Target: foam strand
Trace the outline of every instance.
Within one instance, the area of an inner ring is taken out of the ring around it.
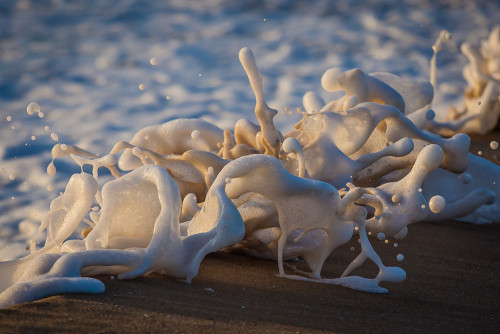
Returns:
[[[264,98],[262,82],[262,77],[256,65],[252,51],[246,47],[240,50],[239,57],[241,63],[248,77],[256,99],[255,113],[260,124],[262,135],[261,144],[264,146],[266,154],[278,157],[280,146],[280,137],[278,131],[277,131],[273,121],[274,116],[277,114],[277,110],[269,108]]]

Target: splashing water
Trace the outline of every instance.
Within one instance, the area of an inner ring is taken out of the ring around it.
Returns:
[[[327,70],[321,80],[322,86],[329,92],[344,91],[344,97],[327,103],[310,91],[304,97],[303,119],[288,133],[281,133],[273,123],[278,110],[270,108],[265,100],[262,78],[251,50],[243,47],[238,54],[254,94],[257,123],[244,119],[237,122],[233,131],[221,129],[206,121],[191,119],[180,119],[142,129],[129,142],[119,141],[109,153],[101,156],[71,145],[57,143],[52,150],[52,160],[47,169],[48,174],[55,175],[54,160],[68,155],[83,170],[71,177],[64,192],[51,202],[50,209],[44,216],[36,238],[46,232],[45,245],[38,251],[34,240],[31,245],[31,254],[24,258],[0,264],[0,308],[64,292],[101,293],[105,285],[90,276],[104,274],[128,279],[156,272],[191,281],[197,275],[201,261],[209,253],[225,249],[277,260],[279,276],[290,279],[345,286],[357,290],[379,293],[388,292],[378,284],[382,282],[401,283],[407,275],[400,267],[387,267],[371,245],[369,235],[388,243],[388,237],[405,238],[409,225],[424,220],[438,220],[469,216],[486,219],[500,213],[498,185],[486,185],[480,173],[500,176],[499,168],[478,157],[468,154],[470,138],[460,134],[447,138],[425,132],[418,124],[418,117],[410,117],[432,101],[431,87],[436,85],[435,65],[430,83],[416,85],[391,74],[368,74],[359,69],[349,70],[334,68]],[[321,273],[324,262],[336,248],[347,243],[356,233],[361,251],[338,278],[323,278]],[[369,258],[380,269],[374,279],[350,275]],[[285,271],[284,260],[302,257],[310,270],[306,272],[293,268],[293,275]],[[99,186],[99,170],[107,167],[114,179]],[[68,239],[81,222],[88,225],[80,239]],[[27,107],[28,114],[43,117],[39,105],[34,102]],[[434,119],[434,114],[427,109],[422,114],[426,124]],[[448,191],[441,185],[456,182],[455,188]],[[84,165],[92,165],[92,175],[83,172]],[[434,62],[441,43],[434,45]],[[51,139],[58,141],[58,135],[52,132]],[[397,261],[404,261],[404,255],[398,254]],[[141,83],[138,88],[143,91],[147,87]],[[442,40],[451,38],[445,33]]]

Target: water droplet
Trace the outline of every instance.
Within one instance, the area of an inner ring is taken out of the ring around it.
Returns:
[[[45,126],[44,129],[45,131],[49,131],[50,129],[50,127],[49,126]]]
[[[462,182],[462,183],[466,184],[470,183],[471,179],[472,178],[470,174],[466,173],[463,173],[458,176],[459,178]]]
[[[491,141],[490,144],[490,148],[494,150],[498,149],[499,145],[500,144],[496,141]]]
[[[191,137],[192,139],[196,139],[200,138],[200,134],[201,135],[199,130],[195,130],[191,132]]]
[[[6,121],[9,122],[12,120],[12,115],[11,117],[10,115],[6,117]]]
[[[398,203],[400,200],[400,196],[396,194],[394,194],[391,199],[393,203]]]
[[[440,195],[436,195],[431,198],[429,202],[429,207],[432,212],[437,214],[438,213],[442,212],[442,211],[444,208],[446,203],[445,199],[441,196]]]
[[[40,118],[44,118],[45,114],[42,112],[38,112],[38,117]]]
[[[35,102],[31,102],[27,107],[27,112],[29,115],[33,115],[35,113],[39,113],[40,111],[40,106]]]
[[[394,243],[394,247],[397,248],[398,247],[398,243]]]
[[[384,240],[385,238],[385,234],[381,232],[377,234],[377,236],[378,240]]]
[[[15,180],[16,177],[15,174],[10,174],[9,177],[10,180]]]
[[[47,169],[47,174],[51,176],[55,175],[56,173],[56,169],[52,161],[48,166]]]
[[[166,96],[166,100],[171,100],[171,97],[170,96]]]
[[[421,205],[421,209],[425,209],[427,207],[425,205]]]
[[[141,85],[140,83],[138,87],[139,89],[139,90],[143,91],[145,88],[145,86],[142,82]]]
[[[157,65],[157,61],[153,56],[150,60],[150,64],[153,66]]]
[[[404,255],[402,254],[398,254],[397,257],[396,257],[399,262],[403,261],[404,259]]]
[[[52,140],[57,142],[58,141],[59,141],[58,135],[57,134],[53,132],[52,134],[51,132],[51,136]]]
[[[483,152],[482,151],[478,151],[477,154],[480,156],[482,156]]]

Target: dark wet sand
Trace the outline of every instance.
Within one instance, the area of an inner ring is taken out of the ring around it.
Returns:
[[[106,293],[99,295],[78,294],[51,297],[32,303],[17,305],[0,311],[0,333],[35,333],[69,332],[75,333],[152,332],[179,333],[196,332],[211,333],[232,332],[251,333],[298,332],[302,333],[320,331],[347,333],[378,332],[455,333],[459,332],[482,333],[500,333],[500,224],[479,226],[457,222],[421,223],[410,226],[408,235],[395,249],[392,238],[387,246],[381,241],[371,240],[386,265],[400,265],[407,271],[407,279],[404,283],[384,285],[391,291],[387,294],[369,294],[337,286],[294,281],[277,277],[277,263],[234,254],[218,253],[210,255],[202,263],[199,274],[190,285],[161,275],[127,281],[112,280],[108,277],[100,277],[106,284]],[[323,272],[323,277],[337,277],[359,251],[359,244],[354,240],[335,251],[326,263]],[[500,150],[492,152],[487,146],[491,140],[500,140],[498,132],[480,142],[475,139],[472,150],[481,149],[494,161]],[[356,274],[373,276],[377,273],[375,265],[366,263]],[[405,260],[399,263],[396,259],[398,253],[404,254]],[[354,253],[349,250],[351,246],[357,247]],[[304,263],[292,262],[300,267]]]

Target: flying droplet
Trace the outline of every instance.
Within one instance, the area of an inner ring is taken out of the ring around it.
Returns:
[[[157,61],[153,56],[150,60],[150,64],[153,66],[157,65]]]
[[[140,83],[138,87],[139,89],[139,90],[143,91],[145,88],[145,86],[142,82],[141,85]]]
[[[36,140],[36,136],[32,135],[34,136],[31,136],[31,140],[34,141]]]
[[[55,142],[59,141],[58,135],[57,134],[53,132],[52,134],[51,132],[51,136],[52,140],[57,141]]]
[[[381,232],[377,234],[377,236],[378,240],[384,240],[385,238],[385,234]]]
[[[496,141],[491,141],[490,144],[490,148],[494,150],[498,149],[499,145],[500,144]]]
[[[478,151],[477,154],[480,156],[482,156],[483,152],[482,151]]]
[[[12,120],[12,115],[11,117],[10,115],[6,117],[6,121],[9,122]]]
[[[45,131],[49,131],[50,129],[50,128],[47,124],[44,128]]]
[[[15,174],[10,174],[9,177],[10,180],[15,180],[16,177]]]
[[[398,243],[394,243],[394,247],[397,248],[398,247]]]
[[[445,199],[441,196],[440,195],[436,195],[431,198],[429,202],[429,207],[432,212],[437,214],[438,213],[442,212],[442,211],[444,208],[446,203]]]
[[[399,262],[403,261],[404,259],[404,255],[402,254],[398,254],[397,257],[396,257]]]
[[[40,106],[35,102],[31,102],[27,107],[27,112],[29,115],[33,115],[35,113],[39,113],[40,111]]]

